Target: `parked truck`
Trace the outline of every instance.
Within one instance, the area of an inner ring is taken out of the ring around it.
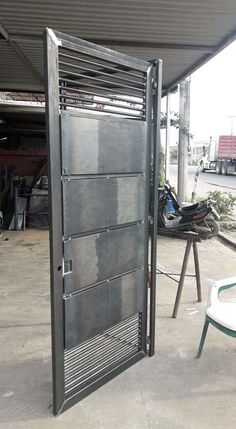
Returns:
[[[236,136],[228,135],[220,135],[218,143],[210,137],[210,142],[208,147],[203,147],[203,156],[200,161],[201,172],[205,172],[208,170],[215,170],[217,174],[227,175],[228,174],[234,174],[236,171]]]

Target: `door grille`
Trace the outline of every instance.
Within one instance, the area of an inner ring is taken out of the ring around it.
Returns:
[[[125,361],[139,353],[141,349],[141,337],[142,317],[141,313],[133,316],[105,331],[101,334],[89,340],[82,343],[78,346],[66,351],[64,355],[65,359],[65,393],[67,399],[78,393],[90,384],[96,381],[111,369],[113,369]]]
[[[59,89],[60,93],[59,97],[60,109],[71,108],[76,108],[107,113],[111,113],[128,117],[135,117],[139,119],[145,119],[146,102],[145,98],[146,84],[146,73],[135,70],[127,66],[116,64],[110,61],[106,61],[89,55],[63,48],[59,48]]]

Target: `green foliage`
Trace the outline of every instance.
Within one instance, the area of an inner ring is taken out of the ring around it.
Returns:
[[[220,216],[221,220],[227,219],[231,214],[232,216],[234,212],[234,208],[236,204],[236,197],[233,196],[231,192],[211,191],[213,192],[208,192],[209,197],[213,199],[216,202],[215,207],[217,211]]]

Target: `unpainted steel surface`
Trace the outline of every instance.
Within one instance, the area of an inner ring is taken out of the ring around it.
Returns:
[[[145,198],[145,179],[143,176],[123,177],[102,177],[98,176],[97,178],[90,178],[67,180],[63,181],[64,228],[64,236],[70,236],[109,227],[140,221],[144,219],[145,209],[143,202]]]
[[[61,113],[61,132],[62,154],[62,168],[63,174],[69,175],[88,174],[96,174],[142,172],[145,168],[146,158],[146,149],[145,140],[147,124],[145,122],[127,119],[97,115],[89,113],[73,113],[68,114],[66,111]]]
[[[155,321],[155,304],[148,299],[149,264],[149,227],[148,223],[150,188],[150,165],[157,151],[156,126],[152,128],[153,103],[160,105],[160,96],[152,97],[156,90],[153,65],[48,29],[46,33],[47,118],[47,132],[49,149],[51,221],[50,231],[51,263],[51,286],[54,413],[58,414],[143,357],[147,350],[147,336],[152,335],[150,328]],[[93,90],[102,94],[103,112],[93,101]],[[119,101],[124,99],[126,104],[122,110],[115,101],[115,108],[111,105],[116,96]],[[152,278],[150,286],[154,297],[155,279]],[[155,247],[156,237],[152,232],[152,252]],[[151,156],[151,138],[155,142]],[[149,317],[148,305],[152,305],[152,311]],[[137,98],[130,103],[130,95]],[[155,205],[156,197],[155,191],[152,197]],[[91,361],[83,366],[89,356]],[[157,118],[155,124],[160,120],[156,109]],[[154,336],[150,344],[154,347]],[[152,264],[156,263],[152,256]]]
[[[137,313],[143,313],[144,309],[143,294],[144,274],[144,270],[142,269],[98,285],[89,289],[66,297],[65,300],[65,348],[73,347],[86,340],[91,338],[123,320]],[[137,331],[135,336],[138,337]]]
[[[85,236],[64,241],[64,259],[70,271],[64,275],[64,285],[65,293],[69,293],[79,289],[82,289],[102,281],[104,281],[132,270],[138,269],[145,265],[145,252],[144,248],[145,236],[144,224],[116,229],[100,233]]]

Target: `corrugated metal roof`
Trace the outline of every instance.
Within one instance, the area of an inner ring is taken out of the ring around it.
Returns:
[[[42,33],[46,26],[97,43],[102,44],[125,53],[147,60],[162,58],[164,62],[164,87],[173,86],[187,73],[207,59],[226,44],[233,39],[236,29],[236,0],[230,0],[98,0],[22,0],[1,0],[0,7],[0,18],[3,28],[2,32],[8,40],[1,40],[0,47],[0,89],[14,89],[35,90],[42,88],[43,64],[43,56]],[[10,64],[7,74],[5,64]]]

